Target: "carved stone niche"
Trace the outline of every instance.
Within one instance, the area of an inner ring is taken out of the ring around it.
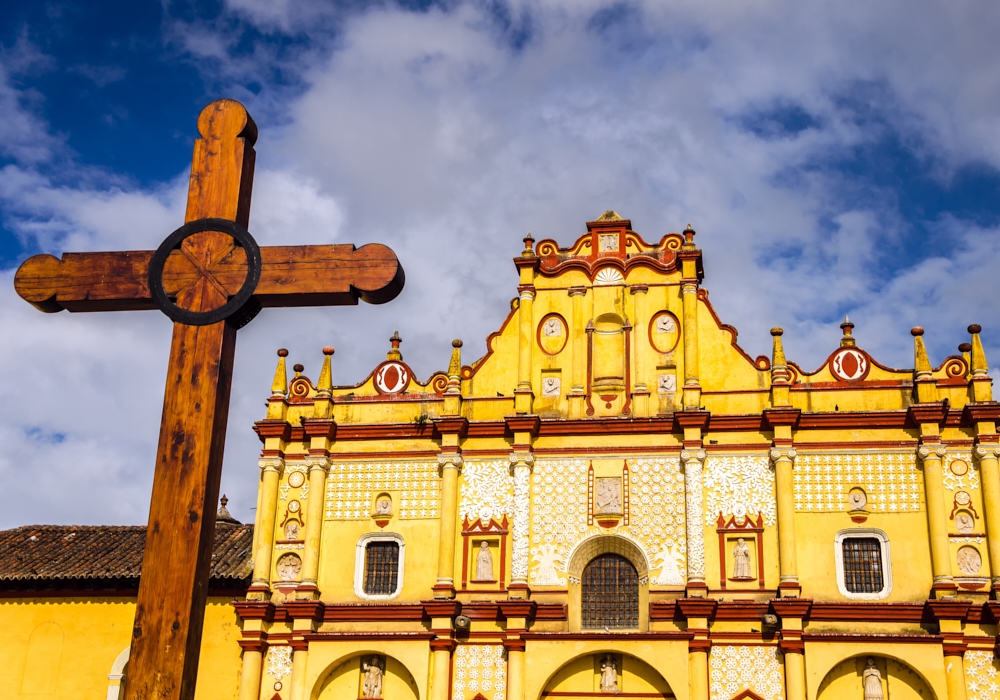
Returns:
[[[616,460],[593,460],[588,469],[588,524],[592,524],[596,520],[599,525],[605,528],[612,528],[620,524],[629,525],[629,472],[627,463]]]
[[[502,591],[506,589],[507,561],[507,541],[509,530],[507,516],[499,522],[492,518],[485,524],[481,518],[471,522],[466,517],[463,523],[462,534],[463,556],[461,590],[497,590]],[[490,578],[484,578],[488,568],[491,572]]]
[[[717,521],[717,531],[719,539],[720,575],[720,589],[756,587],[760,590],[765,590],[763,537],[764,527],[763,516],[759,512],[755,519],[747,513],[745,508],[739,507],[738,512],[726,517],[720,512]]]

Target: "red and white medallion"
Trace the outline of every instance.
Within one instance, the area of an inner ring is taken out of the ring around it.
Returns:
[[[405,390],[409,383],[411,378],[411,373],[409,369],[405,364],[395,361],[389,361],[381,365],[375,370],[374,379],[375,387],[380,393],[387,394],[399,393]]]
[[[867,375],[870,368],[870,361],[865,353],[855,348],[842,348],[831,357],[830,364],[831,371],[836,379],[843,381],[855,381],[863,379]]]

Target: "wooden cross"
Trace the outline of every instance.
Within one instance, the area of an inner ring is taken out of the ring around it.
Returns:
[[[200,113],[192,163],[185,224],[164,241],[158,251],[83,253],[65,253],[61,259],[41,254],[24,261],[15,276],[17,294],[44,312],[110,311],[161,308],[174,323],[148,526],[126,684],[127,700],[189,700],[194,696],[211,560],[237,330],[263,307],[356,304],[359,297],[370,303],[386,303],[398,295],[404,284],[404,273],[392,249],[374,243],[357,249],[352,245],[258,247],[247,231],[255,157],[256,126],[242,104],[224,99],[210,104]]]

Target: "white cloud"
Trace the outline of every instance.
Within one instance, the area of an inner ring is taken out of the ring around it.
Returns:
[[[230,10],[266,33],[303,32],[315,43],[293,63],[303,82],[292,99],[286,85],[268,85],[255,97],[242,87],[250,75],[265,75],[275,54],[263,44],[248,55],[232,56],[235,37],[197,26],[182,41],[251,108],[261,130],[251,229],[262,243],[388,242],[407,270],[407,288],[388,306],[266,311],[240,334],[223,486],[240,518],[252,518],[258,443],[248,427],[262,415],[277,347],[284,346],[315,375],[325,344],[335,345],[334,381],[353,385],[383,357],[391,331],[401,330],[404,354],[422,379],[447,364],[451,338],[462,337],[468,362],[484,351],[484,337],[501,323],[517,283],[512,263],[525,230],[569,244],[603,210],[616,208],[649,240],[692,222],[705,253],[706,285],[724,322],[735,324],[750,355],[770,352],[769,327],[783,324],[789,357],[811,370],[836,346],[842,312],[850,311],[860,343],[887,365],[912,364],[911,325],[924,325],[936,362],[954,350],[970,321],[984,324],[989,353],[1000,363],[999,301],[988,294],[1000,256],[996,230],[951,217],[932,222],[943,235],[899,271],[889,257],[917,243],[912,225],[901,217],[891,190],[848,200],[849,174],[820,166],[893,135],[936,166],[942,184],[970,161],[1000,166],[997,12],[950,5],[756,2],[637,5],[602,33],[587,24],[603,3],[511,3],[508,14],[530,34],[523,47],[508,46],[506,28],[477,4],[410,12],[389,5],[351,14],[324,6],[232,0]],[[13,297],[8,272],[0,297],[0,324],[19,329],[18,338],[0,338],[0,355],[24,359],[27,387],[7,382],[0,390],[7,454],[0,457],[0,478],[19,485],[0,496],[3,524],[37,521],[141,522],[144,518],[170,331],[156,313],[45,317]],[[30,147],[56,143],[9,78],[0,82],[0,111],[23,121],[9,149],[23,149],[22,163],[0,170],[0,201],[13,228],[51,250],[150,248],[181,222],[186,176],[146,191],[82,172],[78,188],[55,184],[34,167]],[[813,119],[805,131],[762,139],[742,127],[746,114],[797,105]],[[38,483],[12,478],[26,471],[38,472]]]

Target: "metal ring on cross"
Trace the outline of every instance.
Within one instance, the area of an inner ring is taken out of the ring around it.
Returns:
[[[260,280],[262,265],[260,248],[248,230],[233,221],[219,218],[203,218],[185,224],[169,235],[156,250],[149,264],[148,285],[153,301],[160,310],[173,321],[194,326],[210,325],[225,319],[238,328],[250,322],[260,310],[260,305],[252,296]],[[241,288],[222,305],[207,311],[194,311],[182,308],[169,298],[163,284],[163,274],[166,261],[173,250],[178,249],[183,241],[194,234],[217,230],[228,235],[246,252],[247,274]]]

